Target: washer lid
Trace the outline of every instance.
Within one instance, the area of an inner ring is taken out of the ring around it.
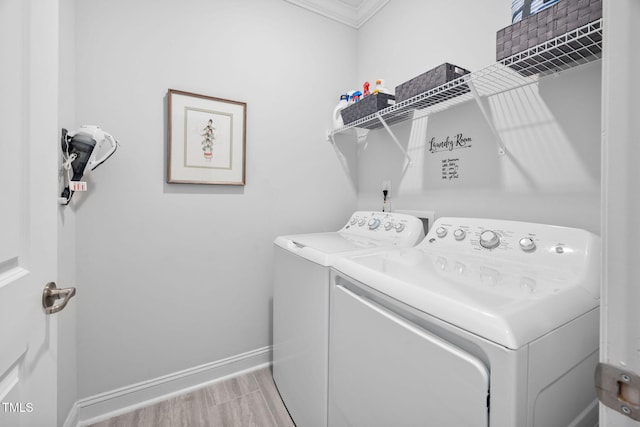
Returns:
[[[334,232],[329,232],[281,236],[276,238],[274,243],[278,246],[323,266],[332,265],[339,256],[349,253],[355,253],[368,252],[385,247],[408,247],[413,246],[420,242],[424,236],[423,224],[418,218],[408,215],[382,212],[362,211],[356,211],[340,231]]]
[[[284,236],[277,237],[274,242],[277,246],[281,247],[302,257],[324,266],[332,265],[340,254],[378,249],[384,245],[388,246],[392,245],[378,240],[369,239],[340,232],[327,232],[323,233],[318,233]]]
[[[376,253],[343,257],[334,264],[335,269],[352,278],[408,305],[470,332],[511,349],[517,349],[556,328],[599,306],[599,296],[591,291],[598,283],[598,275],[586,275],[580,270],[537,267],[528,264],[452,252],[430,252],[421,247],[403,249],[389,249]]]

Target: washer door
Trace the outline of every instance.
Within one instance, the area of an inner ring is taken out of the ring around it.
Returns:
[[[372,427],[407,426],[488,427],[488,405],[489,376],[487,369],[480,360],[391,312],[374,302],[337,284],[333,290],[331,304],[329,421],[330,426]]]

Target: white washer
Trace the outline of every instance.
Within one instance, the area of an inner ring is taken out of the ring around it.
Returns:
[[[439,218],[420,245],[411,248],[344,257],[333,265],[331,293],[329,423],[332,427],[418,426],[477,427],[541,427],[594,426],[597,422],[597,402],[593,380],[598,357],[600,239],[583,230],[520,222],[464,218]]]
[[[337,258],[346,254],[366,253],[392,247],[406,247],[415,245],[424,237],[423,224],[418,218],[407,215],[378,212],[355,212],[340,231],[277,237],[275,243],[273,322],[273,376],[281,396],[295,423],[302,427],[327,426],[328,372],[328,344],[330,267]]]

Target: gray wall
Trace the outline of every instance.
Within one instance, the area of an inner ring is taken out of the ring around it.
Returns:
[[[437,216],[493,217],[579,227],[598,233],[600,228],[600,123],[601,71],[599,62],[546,79],[541,82],[492,97],[488,100],[489,110],[498,131],[507,148],[507,156],[498,155],[495,137],[474,101],[431,116],[397,125],[392,128],[412,157],[411,166],[405,163],[401,153],[384,130],[373,131],[358,152],[358,206],[362,209],[380,209],[382,205],[382,180],[392,180],[391,209],[435,210]],[[479,70],[495,62],[495,31],[510,24],[510,0],[496,0],[478,2],[393,0],[358,32],[358,79],[354,84],[383,77],[391,88],[444,62],[450,62],[473,71]],[[433,153],[429,151],[431,139],[437,142],[455,138],[459,133],[470,139],[471,148]],[[443,178],[443,168],[456,170],[455,176]]]
[[[268,346],[271,342],[272,240],[280,234],[339,229],[356,206],[355,192],[325,136],[339,92],[355,77],[356,31],[280,0],[184,0],[93,0],[76,2],[76,124],[97,124],[120,140],[122,146],[112,158],[90,175],[88,193],[75,196],[77,260],[78,390],[81,398]],[[166,146],[166,95],[169,88],[247,102],[247,184],[243,187],[165,184]]]
[[[88,177],[90,192],[76,195],[60,229],[66,253],[76,253],[74,274],[77,287],[77,334],[78,398],[86,397],[270,345],[272,238],[281,234],[337,229],[354,209],[380,209],[382,180],[392,180],[392,208],[435,210],[437,214],[497,217],[577,226],[599,232],[600,69],[596,64],[490,102],[509,155],[498,156],[494,137],[473,102],[430,117],[393,126],[414,159],[409,168],[384,131],[372,131],[366,144],[357,145],[347,137],[339,137],[339,148],[347,155],[352,181],[324,136],[339,93],[383,77],[390,88],[442,62],[452,62],[474,71],[494,62],[495,31],[508,24],[510,1],[462,2],[393,0],[358,32],[280,0],[94,1],[75,2],[75,71],[64,126],[72,128],[82,124],[99,124],[123,143],[115,156]],[[235,187],[166,184],[166,92],[171,88],[247,102],[247,186]],[[440,140],[461,133],[472,138],[473,147],[457,154],[458,178],[442,180],[442,163],[450,157],[447,153],[432,154],[427,150],[430,139]],[[65,381],[76,380],[66,370]]]

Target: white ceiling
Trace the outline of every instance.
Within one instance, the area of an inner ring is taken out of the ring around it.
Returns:
[[[383,7],[387,4],[389,0],[284,0],[299,6],[357,29],[365,23]]]

